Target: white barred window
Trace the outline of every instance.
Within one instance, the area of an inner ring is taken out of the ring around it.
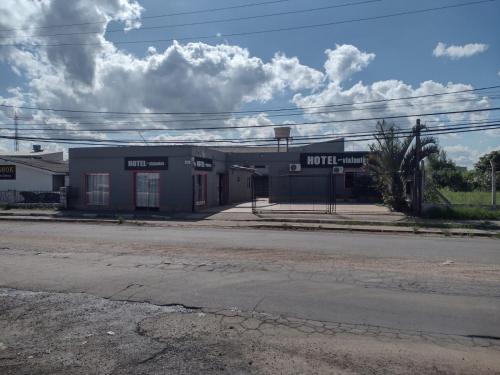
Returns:
[[[86,197],[88,205],[103,206],[109,205],[109,193],[110,177],[108,173],[92,173],[86,175]]]

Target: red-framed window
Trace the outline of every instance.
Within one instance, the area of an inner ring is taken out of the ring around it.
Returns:
[[[137,208],[160,208],[160,172],[138,172],[134,172],[134,203]]]
[[[110,178],[110,173],[87,173],[85,176],[85,188],[86,204],[90,206],[109,206]]]

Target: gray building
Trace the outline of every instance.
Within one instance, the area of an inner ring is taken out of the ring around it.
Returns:
[[[365,174],[363,170],[367,152],[344,153],[344,139],[279,150],[274,147],[219,147],[197,146],[141,146],[86,148],[69,149],[70,196],[70,207],[82,210],[132,211],[137,210],[156,210],[166,212],[178,212],[199,211],[212,206],[251,201],[253,191],[256,196],[266,197],[275,202],[292,199],[305,201],[319,199],[331,193],[332,188],[338,197],[346,197],[353,194],[352,176]]]

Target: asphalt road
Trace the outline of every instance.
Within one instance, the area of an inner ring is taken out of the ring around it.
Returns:
[[[171,304],[207,308],[235,308],[245,311],[260,311],[315,320],[381,326],[397,329],[460,335],[500,336],[500,241],[491,239],[456,238],[338,233],[196,228],[162,228],[139,226],[26,223],[5,223],[1,224],[2,237],[0,247],[0,286],[35,291],[80,292],[118,300],[145,301],[160,305]]]

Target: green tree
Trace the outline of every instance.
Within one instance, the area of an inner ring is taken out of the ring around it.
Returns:
[[[384,202],[392,209],[398,211],[407,211],[409,208],[406,200],[407,186],[412,179],[415,171],[416,160],[415,159],[415,142],[416,130],[414,127],[409,133],[401,134],[401,129],[395,125],[383,121],[376,124],[375,143],[370,145],[371,154],[368,160],[368,168],[374,175],[378,189],[382,195]],[[421,150],[418,162],[431,155],[438,152],[437,141],[434,137],[421,137]]]
[[[456,166],[454,162],[448,158],[444,150],[440,150],[439,153],[433,154],[429,156],[426,162],[426,186],[437,188],[447,188],[454,191],[469,191],[473,188],[468,179],[468,172]]]
[[[477,189],[482,190],[489,190],[491,185],[491,166],[490,162],[492,159],[495,163],[497,172],[500,170],[500,149],[481,156],[474,166],[474,183]],[[497,173],[497,182],[497,186],[500,186],[500,174]]]

